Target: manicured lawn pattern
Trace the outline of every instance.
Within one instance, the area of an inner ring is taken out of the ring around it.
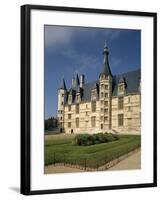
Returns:
[[[50,136],[45,139],[45,165],[48,165],[56,163],[67,163],[79,165],[87,167],[96,168],[103,165],[110,161],[131,151],[141,146],[141,136],[137,135],[120,135],[120,139],[116,141],[113,141],[108,143],[104,143],[87,146],[80,146],[73,144],[73,135],[65,136],[61,135],[58,135],[54,136]]]

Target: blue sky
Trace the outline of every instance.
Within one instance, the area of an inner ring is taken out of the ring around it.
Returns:
[[[89,82],[94,80],[98,80],[99,75],[103,67],[103,48],[106,40],[107,45],[109,49],[109,61],[112,74],[118,74],[137,69],[141,67],[141,31],[139,30],[116,29],[92,28],[79,27],[61,26],[51,26],[45,25],[44,29],[45,33],[44,49],[45,59],[44,65],[45,75],[45,119],[52,116],[56,116],[57,110],[57,95],[60,84],[62,77],[65,79],[67,88],[71,87],[71,81],[72,77],[76,75],[76,73],[85,75],[85,82]]]

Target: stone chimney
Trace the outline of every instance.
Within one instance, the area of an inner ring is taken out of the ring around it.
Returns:
[[[75,87],[75,77],[73,77],[72,80],[72,87]]]
[[[83,73],[80,77],[80,87],[82,88],[84,84],[85,75],[84,77]]]

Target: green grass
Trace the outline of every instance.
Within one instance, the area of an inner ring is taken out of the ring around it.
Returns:
[[[140,147],[141,143],[141,137],[138,135],[120,135],[120,139],[119,140],[106,143],[97,144],[89,146],[80,146],[73,144],[73,135],[56,135],[54,136],[47,136],[45,140],[45,165],[47,165],[59,162],[74,164],[76,164],[88,167],[96,168],[112,160],[133,150]]]

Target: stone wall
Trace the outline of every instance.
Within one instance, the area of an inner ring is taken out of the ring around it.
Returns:
[[[96,133],[100,132],[111,131],[121,133],[125,133],[136,134],[140,133],[140,131],[141,119],[140,121],[141,113],[140,109],[141,105],[140,94],[133,94],[125,96],[124,97],[124,104],[123,109],[118,109],[118,97],[112,97],[111,104],[111,128],[110,130],[106,129],[101,129],[100,112],[100,101],[96,101],[96,112],[91,112],[91,102],[87,102],[81,103],[79,105],[79,112],[80,113],[76,114],[76,105],[71,105],[71,111],[69,111],[68,105],[65,106],[64,111],[64,125],[65,133],[71,134],[72,132],[75,133]],[[118,114],[123,114],[124,116],[124,121],[123,126],[118,126]],[[96,123],[95,127],[91,127],[91,120],[92,116],[97,118],[96,119]],[[76,118],[79,118],[79,128],[76,127]],[[69,119],[69,114],[71,114],[71,119]],[[71,123],[71,127],[69,127],[69,122]]]
[[[140,94],[132,94],[130,95],[124,96],[124,104],[123,109],[118,109],[118,97],[113,97],[112,100],[112,129],[115,130],[120,133],[140,133],[141,119],[141,103]],[[123,114],[124,116],[124,122],[123,126],[118,126],[118,114]]]

